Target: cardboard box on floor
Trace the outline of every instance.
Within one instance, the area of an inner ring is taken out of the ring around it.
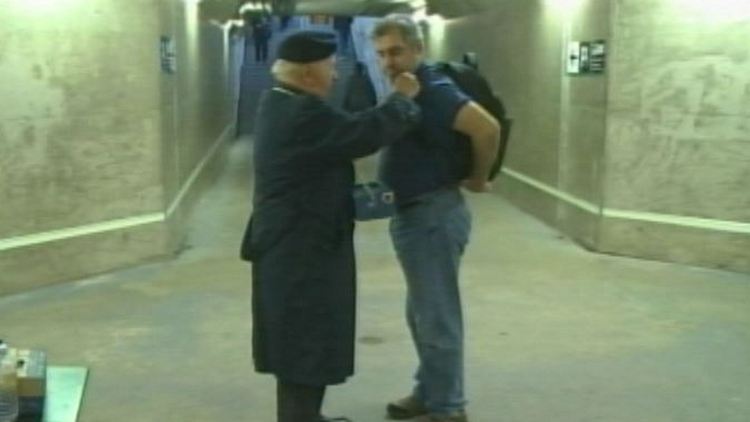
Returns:
[[[47,365],[45,352],[36,350],[9,348],[3,360],[9,360],[17,363],[17,391],[19,399],[19,422],[41,422],[43,418],[44,406],[46,394],[46,371]]]

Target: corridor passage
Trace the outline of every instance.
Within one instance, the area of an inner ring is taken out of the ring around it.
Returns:
[[[474,215],[474,231],[463,271],[463,299],[467,313],[467,375],[470,416],[480,422],[747,422],[750,405],[750,275],[593,254],[509,204],[497,194],[469,195]],[[273,379],[253,373],[250,351],[250,271],[238,258],[238,245],[249,210],[251,139],[243,138],[229,149],[226,166],[218,183],[201,200],[194,213],[187,246],[177,258],[85,280],[0,298],[0,328],[9,341],[47,350],[54,365],[87,365],[91,371],[80,422],[183,422],[190,421],[265,422],[273,420],[275,395]],[[405,288],[383,222],[359,225],[356,242],[359,259],[358,374],[345,386],[333,388],[325,406],[330,415],[347,415],[357,422],[384,421],[384,402],[407,393],[416,360],[403,318]],[[371,165],[369,160],[358,165],[364,174]]]

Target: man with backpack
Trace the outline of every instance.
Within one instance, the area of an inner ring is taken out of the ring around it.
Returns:
[[[407,320],[419,359],[419,367],[416,372],[416,385],[410,395],[387,405],[388,416],[392,419],[413,419],[420,422],[466,422],[463,359],[463,324],[458,275],[461,258],[469,239],[472,218],[459,188],[479,193],[490,191],[489,175],[497,157],[500,135],[500,125],[494,117],[459,88],[454,81],[435,67],[423,61],[423,43],[418,26],[407,17],[389,17],[379,22],[373,30],[372,39],[382,67],[388,77],[393,78],[403,72],[415,72],[423,88],[416,100],[422,109],[422,122],[416,130],[384,151],[381,161],[380,177],[396,194],[397,211],[390,224],[391,237],[407,282]]]

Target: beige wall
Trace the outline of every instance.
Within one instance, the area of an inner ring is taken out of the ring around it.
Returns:
[[[466,51],[478,52],[481,69],[501,96],[511,116],[515,119],[514,140],[524,140],[514,143],[508,151],[507,161],[514,170],[532,176],[546,184],[556,185],[558,181],[558,170],[561,84],[559,47],[561,43],[561,30],[558,22],[545,22],[541,7],[536,0],[528,2],[507,0],[501,1],[483,15],[448,21],[442,29],[439,22],[433,22],[430,27],[429,55],[433,58],[457,60]],[[516,201],[523,208],[550,223],[555,221],[554,203],[547,197],[538,195],[524,185],[504,183],[505,193],[520,200]]]
[[[618,253],[750,271],[750,197],[747,186],[750,175],[750,3],[727,0],[707,2],[667,0],[617,0],[613,12],[614,40],[608,114],[608,131],[606,151],[605,209],[610,210],[602,225],[602,249]]]
[[[588,206],[583,208],[568,201],[558,201],[557,215],[559,227],[566,233],[590,248],[596,248],[599,235],[599,217],[597,209],[591,209],[588,204],[593,204],[597,208],[602,202],[604,193],[603,188],[604,168],[601,163],[605,147],[608,74],[601,75],[562,76],[560,147],[559,176],[558,189],[571,197],[584,201]],[[612,38],[609,21],[611,9],[609,1],[579,1],[576,6],[561,18],[567,22],[563,24],[563,49],[569,40],[591,41],[601,39],[609,42]]]
[[[171,21],[164,23],[176,40],[178,58],[177,73],[173,75],[161,74],[161,90],[163,94],[163,112],[162,116],[165,184],[167,190],[165,208],[168,212],[171,244],[178,247],[184,236],[187,216],[206,185],[210,184],[222,163],[222,154],[213,151],[234,134],[228,124],[233,121],[231,99],[228,83],[229,55],[224,46],[224,31],[211,22],[199,7],[185,5],[179,0],[167,1],[170,11],[167,15]],[[216,158],[207,162],[208,157]],[[202,177],[196,179],[199,173]]]
[[[575,237],[591,248],[596,242],[598,227],[597,215],[587,212],[535,187],[539,185],[570,194],[588,202],[597,203],[601,197],[601,159],[605,136],[607,81],[606,75],[579,77],[566,76],[563,69],[563,47],[568,39],[591,40],[609,38],[609,3],[605,1],[585,1],[572,8],[561,7],[564,2],[545,0],[500,0],[483,15],[449,21],[443,31],[432,24],[430,55],[435,58],[458,59],[464,51],[476,51],[480,58],[480,67],[505,102],[510,115],[515,120],[512,140],[507,157],[507,171],[498,183],[498,189],[522,208]],[[444,43],[440,43],[439,32],[444,32]]]
[[[497,189],[513,202],[592,249],[612,253],[746,271],[750,271],[750,195],[743,194],[750,171],[750,58],[750,3],[723,0],[713,3],[678,0],[497,0],[484,15],[448,21],[444,26],[434,21],[430,30],[430,56],[457,60],[464,51],[478,51],[482,70],[500,93],[516,122],[504,172]],[[563,73],[563,49],[568,40],[591,40],[606,39],[609,57],[607,74],[595,76],[570,76]]]
[[[194,26],[196,46],[188,52],[184,47],[190,26],[182,16],[182,2],[141,0],[70,0],[55,2],[8,1],[0,9],[0,193],[0,295],[76,278],[170,254],[184,229],[181,224],[173,225],[172,236],[165,223],[174,218],[166,212],[198,163],[202,161],[230,121],[225,97],[222,29],[208,24]],[[171,76],[159,74],[159,36],[171,31],[177,35],[181,59],[181,73]]]

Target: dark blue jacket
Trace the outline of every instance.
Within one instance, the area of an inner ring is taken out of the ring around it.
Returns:
[[[394,190],[397,202],[402,205],[420,196],[447,187],[459,184],[469,173],[471,150],[471,144],[469,139],[452,128],[458,113],[471,99],[461,91],[449,77],[439,72],[432,65],[422,64],[416,74],[423,88],[415,100],[422,110],[421,123],[401,140],[390,145],[382,154],[379,172],[381,180]]]

